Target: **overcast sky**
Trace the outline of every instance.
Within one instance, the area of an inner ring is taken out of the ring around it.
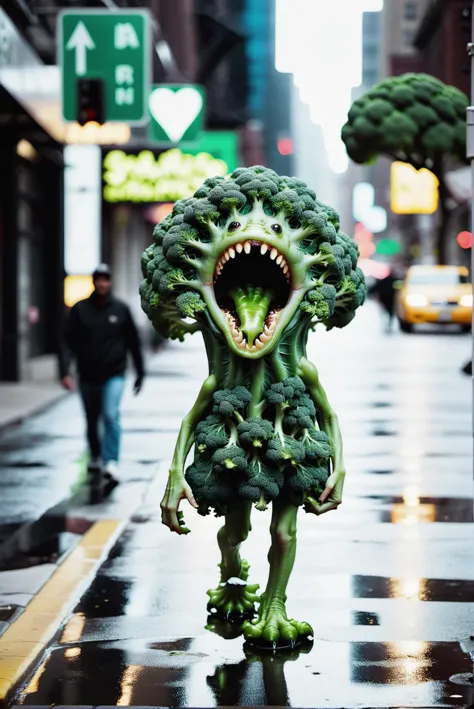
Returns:
[[[348,164],[345,148],[340,138],[340,131],[349,110],[351,99],[351,88],[361,84],[362,16],[363,11],[376,11],[382,8],[384,0],[277,0],[277,15],[276,38],[277,53],[276,64],[279,71],[292,72],[302,100],[310,106],[312,120],[322,126],[330,165],[335,172],[345,172]]]

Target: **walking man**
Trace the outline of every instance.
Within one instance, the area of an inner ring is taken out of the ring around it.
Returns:
[[[111,273],[107,264],[102,264],[93,272],[94,291],[90,297],[75,304],[68,315],[64,335],[65,347],[60,356],[60,373],[62,386],[69,391],[74,390],[74,382],[69,371],[72,357],[77,361],[78,385],[87,422],[87,435],[90,457],[89,469],[102,468],[113,485],[117,484],[121,437],[120,404],[124,388],[127,353],[131,354],[136,372],[134,388],[135,395],[140,392],[144,375],[143,360],[138,332],[127,305],[111,295]],[[99,435],[99,423],[103,424],[103,435]]]

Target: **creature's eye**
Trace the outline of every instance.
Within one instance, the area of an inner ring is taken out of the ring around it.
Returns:
[[[282,232],[282,228],[280,224],[279,224],[276,223],[271,225],[271,229],[277,234],[281,234]]]
[[[236,221],[234,221],[229,224],[228,231],[234,231],[240,228],[241,227],[241,223]]]

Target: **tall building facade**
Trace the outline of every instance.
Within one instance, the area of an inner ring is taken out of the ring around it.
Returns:
[[[382,11],[381,34],[380,71],[381,77],[398,75],[408,72],[415,72],[422,71],[422,60],[414,44],[417,29],[426,8],[431,0],[384,0],[384,6]]]
[[[471,3],[466,0],[430,0],[420,21],[417,32],[414,38],[414,43],[422,58],[425,71],[437,77],[447,84],[454,85],[469,96],[470,90],[470,58],[466,52],[467,45],[471,38]]]
[[[352,92],[352,102],[360,97],[380,80],[382,28],[382,12],[364,12],[362,18],[362,82],[360,86],[354,88]],[[357,184],[363,182],[372,184],[376,187],[379,169],[377,165],[358,165],[350,161],[347,172],[339,179],[342,187],[340,191],[343,196],[340,207],[341,213],[341,221],[345,230],[352,234],[356,223],[353,213],[353,199],[354,189]]]

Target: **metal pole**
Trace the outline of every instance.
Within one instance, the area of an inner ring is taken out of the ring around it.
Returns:
[[[471,59],[471,94],[470,101],[471,105],[467,110],[467,157],[470,161],[472,186],[471,191],[471,233],[474,234],[474,0],[471,6],[471,41],[468,45],[468,53]],[[471,413],[472,419],[472,432],[474,441],[474,377],[473,375],[471,385],[472,409]],[[471,281],[474,295],[474,245],[471,245]],[[474,338],[471,349],[471,362],[474,361]],[[474,335],[474,317],[473,320],[473,326],[471,331]]]

